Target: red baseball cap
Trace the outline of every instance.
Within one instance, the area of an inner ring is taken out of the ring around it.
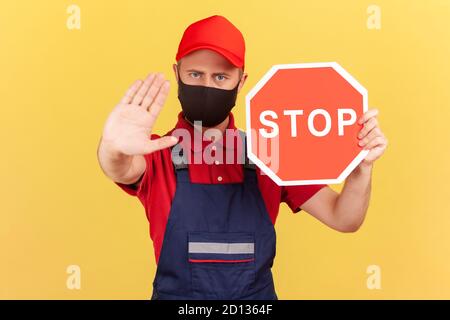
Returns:
[[[188,26],[185,31],[179,44],[178,51],[176,55],[176,61],[193,51],[199,49],[208,49],[213,50],[222,55],[232,63],[236,67],[244,69],[245,61],[245,42],[242,33],[228,20],[224,17],[219,15],[214,15],[195,22]]]

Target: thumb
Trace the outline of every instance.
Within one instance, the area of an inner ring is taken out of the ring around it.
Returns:
[[[146,153],[150,153],[167,148],[168,148],[174,145],[178,142],[178,138],[174,136],[165,136],[160,138],[152,140],[149,140],[146,146],[145,151]]]

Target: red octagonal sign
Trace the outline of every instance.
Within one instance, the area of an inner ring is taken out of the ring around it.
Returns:
[[[286,64],[273,66],[246,96],[247,148],[249,158],[279,185],[333,184],[342,182],[369,152],[358,145],[357,135],[362,126],[357,121],[368,108],[368,91],[336,62],[324,63]]]

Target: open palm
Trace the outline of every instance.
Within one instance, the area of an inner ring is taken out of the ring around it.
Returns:
[[[162,74],[158,74],[150,73],[144,81],[138,80],[130,87],[125,95],[109,116],[106,122],[103,133],[103,138],[114,150],[127,155],[144,155],[174,145],[178,140],[174,137],[168,136],[157,139],[151,140],[150,135],[155,122],[167,98],[170,87],[169,83]]]

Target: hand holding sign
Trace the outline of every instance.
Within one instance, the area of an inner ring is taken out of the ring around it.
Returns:
[[[372,147],[374,143],[382,142],[373,120],[363,128],[364,123],[369,120],[371,113],[364,118],[365,113],[368,109],[368,99],[367,90],[363,87],[336,62],[301,64],[276,65],[266,74],[249,93],[246,98],[248,142],[248,153],[251,160],[276,182],[280,185],[328,184],[341,183],[368,154],[370,150],[364,150],[359,143],[359,138]],[[262,161],[264,149],[260,146],[278,143],[279,167],[275,170]],[[363,127],[362,136],[357,136]],[[363,122],[357,121],[365,118]]]
[[[368,155],[364,158],[363,162],[370,165],[381,156],[384,152],[387,146],[388,142],[386,138],[379,127],[377,119],[378,111],[377,109],[373,109],[368,111],[359,119],[358,123],[363,125],[363,127],[358,135],[359,143],[360,146],[369,151]]]

